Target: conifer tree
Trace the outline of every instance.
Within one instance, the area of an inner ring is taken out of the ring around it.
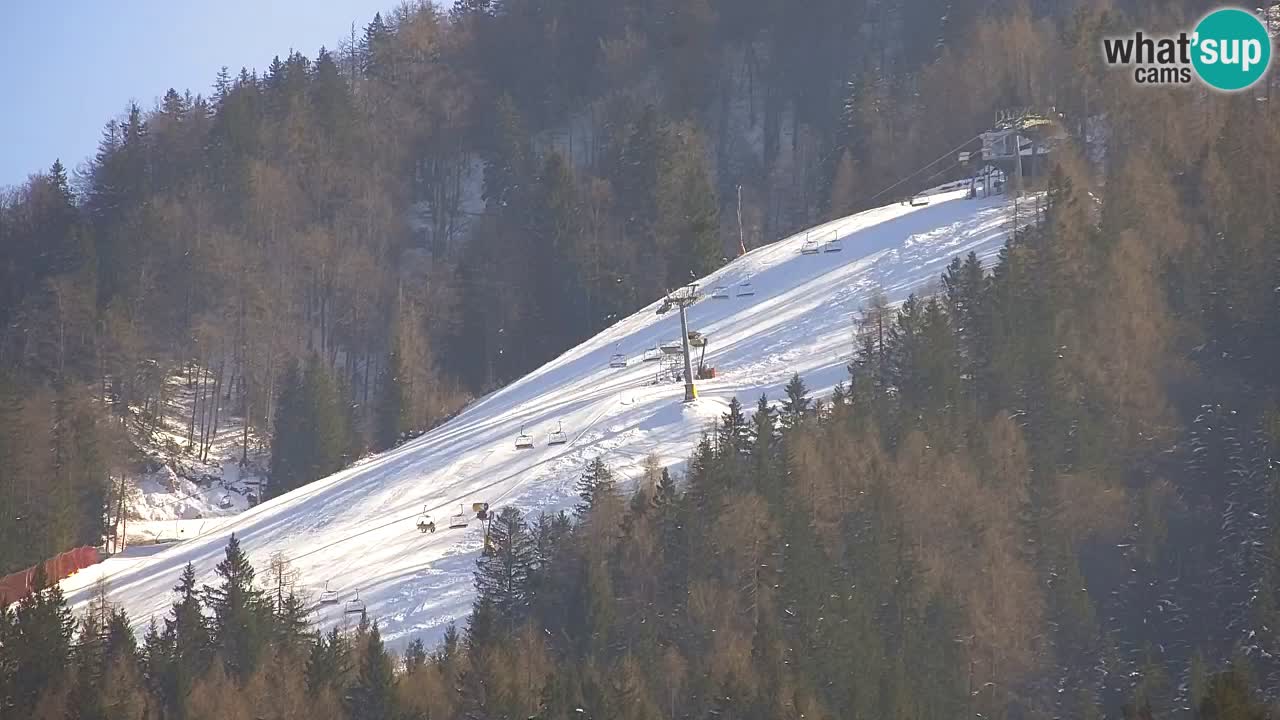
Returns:
[[[270,473],[272,495],[279,495],[304,484],[306,475],[305,456],[309,450],[306,435],[305,416],[306,408],[302,373],[296,365],[290,365],[280,382],[280,391],[276,402],[273,426],[272,451]]]
[[[405,673],[412,674],[421,670],[426,666],[428,659],[427,653],[424,644],[421,639],[414,639],[406,649],[404,655]]]
[[[725,457],[736,457],[744,454],[748,451],[750,442],[750,426],[743,412],[741,404],[736,397],[730,399],[729,409],[722,415],[717,434],[717,440],[718,452]]]
[[[493,116],[494,124],[485,154],[483,199],[493,212],[506,208],[514,209],[521,194],[529,192],[534,169],[534,158],[527,131],[524,126],[513,98],[504,93],[497,101]]]
[[[195,570],[192,564],[188,563],[174,589],[177,599],[172,604],[162,630],[152,624],[145,637],[143,656],[146,681],[151,691],[157,695],[166,711],[176,717],[182,716],[187,698],[196,680],[207,669],[212,651],[212,642],[196,582]]]
[[[788,428],[795,428],[809,411],[811,402],[807,395],[808,390],[797,372],[792,377],[784,389],[786,397],[782,402],[781,415],[783,427]]]
[[[277,649],[300,650],[310,643],[312,638],[307,609],[302,599],[291,591],[274,610],[271,625],[274,631],[273,642]]]
[[[236,537],[233,533],[225,550],[225,558],[216,566],[216,573],[221,580],[221,585],[204,587],[205,602],[213,614],[211,628],[212,644],[221,657],[229,674],[245,679],[256,670],[271,631],[270,607],[259,589],[254,586],[255,572]]]
[[[18,602],[14,611],[4,654],[13,668],[10,693],[15,714],[28,714],[35,709],[42,693],[61,687],[68,679],[67,672],[72,659],[72,635],[76,624],[58,583],[50,583],[42,565],[38,565],[35,571],[32,591]]]
[[[384,449],[392,448],[402,438],[405,431],[409,429],[409,403],[405,385],[407,379],[401,356],[398,350],[393,349],[388,355],[387,362],[380,381],[381,391],[377,420],[377,447]]]
[[[344,394],[318,354],[312,353],[303,373],[295,367],[286,371],[277,405],[272,450],[271,479],[273,493],[277,496],[339,470],[352,455],[355,442]]]
[[[506,506],[493,520],[490,526],[488,546],[477,561],[475,606],[477,615],[490,614],[485,620],[493,623],[495,628],[507,634],[523,620],[530,606],[536,549],[535,543],[519,510],[512,506]]]
[[[310,650],[305,666],[305,673],[308,689],[313,695],[325,688],[336,690],[345,688],[350,672],[349,658],[350,648],[347,638],[340,633],[339,628],[334,627],[328,633],[319,635]]]
[[[678,490],[667,468],[663,468],[659,482],[657,486],[654,501],[655,507],[660,508],[672,507],[678,499]]]
[[[376,621],[359,651],[358,668],[344,699],[348,717],[354,720],[393,720],[396,716],[395,680],[392,662],[384,647]]]
[[[659,168],[657,212],[659,240],[670,248],[666,287],[678,287],[707,274],[719,266],[724,253],[719,233],[719,206],[703,153],[700,136],[692,126],[681,124],[668,129],[664,134],[663,153]]]
[[[589,463],[585,472],[577,484],[578,494],[580,501],[574,508],[575,517],[580,520],[586,518],[599,503],[603,497],[615,494],[616,490],[616,483],[612,471],[599,457]]]

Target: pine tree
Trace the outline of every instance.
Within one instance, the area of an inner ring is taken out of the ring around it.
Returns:
[[[389,356],[380,381],[381,395],[377,412],[377,447],[384,449],[388,449],[396,445],[410,427],[409,413],[409,404],[405,385],[407,380],[405,369],[399,351],[393,349]]]
[[[913,293],[903,303],[889,329],[888,335],[885,341],[886,373],[889,383],[901,392],[913,394],[912,400],[908,403],[910,407],[919,408],[918,395],[923,384],[919,376],[919,371],[923,349],[922,330],[924,309],[923,304]]]
[[[296,365],[290,365],[280,382],[280,392],[276,402],[273,426],[272,451],[270,470],[272,495],[280,495],[304,484],[306,475],[305,459],[309,449],[306,434],[305,414],[306,410],[302,374]]]
[[[68,680],[67,671],[72,659],[72,635],[76,624],[58,583],[50,583],[42,565],[38,565],[32,582],[33,590],[17,603],[4,653],[13,668],[10,691],[15,716],[32,713],[44,692],[60,687]]]
[[[225,559],[216,566],[216,573],[222,581],[220,586],[208,586],[204,588],[205,602],[213,614],[211,632],[213,646],[221,656],[229,674],[245,679],[255,671],[265,649],[271,628],[270,609],[261,591],[254,586],[255,571],[241,548],[238,538],[233,533],[225,550]]]
[[[341,635],[338,628],[334,627],[326,634],[319,635],[311,648],[305,666],[305,673],[308,689],[313,695],[318,694],[324,687],[336,690],[345,688],[351,669],[349,663],[350,648],[347,638]]]
[[[750,445],[750,426],[743,412],[741,404],[736,397],[730,399],[729,409],[721,416],[721,421],[717,433],[717,449],[721,456],[728,457],[735,457],[746,454]]]
[[[405,651],[404,658],[405,669],[406,673],[411,674],[419,671],[426,667],[428,656],[423,642],[419,637],[409,644]]]
[[[666,287],[678,287],[707,274],[720,265],[724,254],[719,232],[719,206],[704,156],[700,136],[691,125],[676,125],[663,134],[663,152],[659,167],[657,211],[659,220],[657,230],[660,242],[669,249],[665,254],[669,258]]]
[[[616,482],[612,472],[602,459],[596,458],[589,463],[584,474],[579,480],[577,486],[580,501],[574,508],[575,517],[580,520],[585,519],[599,503],[602,497],[616,494]]]
[[[277,649],[302,650],[312,639],[308,611],[302,599],[291,591],[275,610],[272,620],[272,627],[274,631],[274,643]]]
[[[357,671],[344,699],[348,717],[354,720],[393,720],[396,716],[395,681],[392,661],[383,644],[376,621],[370,630],[360,651],[360,657]]]
[[[986,364],[991,340],[986,302],[988,281],[981,263],[972,251],[961,264],[959,256],[951,262],[942,277],[946,310],[954,331],[960,357],[960,372],[975,388]]]
[[[581,219],[576,182],[571,167],[565,157],[557,152],[550,152],[546,158],[530,198],[529,217],[529,233],[532,244],[529,256],[532,286],[531,293],[534,306],[528,310],[531,323],[537,325],[539,331],[528,340],[531,347],[538,347],[536,358],[550,359],[564,347],[585,336],[590,319],[585,316],[584,287],[579,255]]]
[[[182,713],[186,700],[196,680],[207,669],[212,651],[212,642],[196,582],[194,566],[188,562],[174,591],[178,598],[172,605],[161,632],[153,625],[147,633],[143,654],[147,680],[151,690],[159,696],[164,707],[176,717]]]
[[[529,191],[533,174],[534,157],[528,134],[519,115],[515,102],[509,95],[504,94],[497,101],[493,116],[494,125],[485,156],[483,198],[490,209],[495,212],[504,208],[514,208],[521,194]]]
[[[306,482],[310,482],[328,475],[342,468],[349,459],[354,445],[345,395],[319,356],[313,354],[308,364],[304,386],[313,430],[312,455]]]
[[[522,622],[530,606],[536,547],[520,511],[516,507],[506,506],[493,520],[490,526],[488,546],[477,561],[475,606],[477,614],[488,613],[495,629],[507,635]]]
[[[286,371],[276,409],[272,453],[271,474],[273,494],[279,495],[335,472],[351,459],[355,442],[349,411],[342,391],[318,354],[313,353],[303,373],[293,366]]]
[[[661,477],[656,489],[654,500],[655,507],[660,509],[668,507],[673,507],[679,498],[678,490],[667,468],[662,468]]]
[[[367,78],[383,80],[390,80],[392,75],[391,59],[390,54],[392,35],[391,30],[384,21],[380,11],[366,27],[359,49],[359,53],[362,71]]]
[[[807,388],[797,372],[792,377],[784,389],[786,397],[782,402],[782,412],[781,416],[783,427],[788,428],[793,428],[800,424],[803,418],[810,410],[811,401],[807,396]]]

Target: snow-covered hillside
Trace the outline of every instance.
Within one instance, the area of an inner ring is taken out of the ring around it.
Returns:
[[[401,447],[250,510],[179,544],[128,551],[64,582],[74,604],[86,603],[96,579],[105,574],[113,596],[140,626],[166,612],[182,565],[193,562],[202,583],[210,583],[229,534],[237,533],[255,564],[264,568],[272,553],[282,552],[301,573],[302,591],[315,602],[326,586],[338,592],[342,602],[317,607],[314,618],[323,625],[355,621],[342,610],[357,592],[393,647],[418,637],[432,643],[449,622],[462,619],[469,610],[474,562],[482,540],[478,522],[463,530],[445,530],[447,516],[474,502],[516,506],[530,514],[568,507],[574,502],[574,483],[588,460],[600,456],[626,477],[638,478],[646,455],[656,455],[664,465],[679,464],[692,451],[703,429],[723,412],[734,395],[749,409],[763,391],[776,400],[790,375],[798,371],[816,396],[843,380],[852,345],[852,318],[878,286],[894,301],[933,283],[953,256],[973,251],[986,258],[998,251],[1011,227],[1010,209],[1003,198],[969,200],[963,190],[935,195],[929,206],[892,205],[838,220],[746,254],[699,283],[707,297],[689,310],[690,327],[708,335],[706,363],[719,369],[717,379],[699,382],[700,400],[683,406],[681,384],[653,384],[659,363],[642,361],[645,350],[679,339],[678,314],[656,315],[656,302],[515,383],[473,404],[452,421]],[[420,534],[414,521],[426,506],[441,528],[434,534]],[[806,242],[839,242],[840,252],[800,253]],[[517,450],[513,444],[522,427],[537,441],[533,449]],[[549,447],[547,435],[562,425],[569,443]],[[627,355],[623,370],[608,367],[615,352]],[[714,289],[724,287],[728,298],[711,299]],[[755,294],[741,295],[746,282]]]

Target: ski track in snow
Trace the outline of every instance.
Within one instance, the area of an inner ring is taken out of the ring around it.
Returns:
[[[852,318],[878,286],[896,303],[913,291],[930,290],[951,258],[973,251],[988,262],[1006,240],[1012,214],[1004,198],[966,199],[964,190],[936,195],[928,206],[891,205],[834,221],[750,252],[700,281],[705,296],[720,285],[730,288],[729,299],[704,299],[689,309],[689,325],[709,336],[705,363],[718,369],[717,379],[699,382],[699,401],[685,407],[680,384],[652,385],[659,364],[640,361],[644,350],[680,338],[678,313],[657,316],[655,302],[509,386],[478,400],[450,422],[404,445],[221,522],[203,526],[200,537],[169,545],[134,547],[62,582],[72,605],[82,610],[100,576],[107,579],[112,599],[127,609],[138,630],[166,615],[182,566],[193,562],[200,584],[212,584],[228,538],[234,531],[256,567],[264,571],[271,553],[282,552],[300,572],[299,592],[314,608],[312,618],[322,628],[357,622],[359,616],[345,615],[342,606],[358,592],[391,648],[401,648],[416,637],[434,644],[450,622],[464,622],[473,596],[472,574],[482,543],[480,523],[473,521],[466,530],[446,530],[447,519],[461,503],[488,502],[496,509],[515,504],[532,520],[538,512],[564,510],[575,504],[575,482],[588,461],[599,456],[624,478],[637,479],[649,454],[677,470],[735,395],[749,413],[762,391],[776,402],[793,371],[801,373],[814,396],[824,395],[845,377],[852,347]],[[810,237],[820,242],[838,236],[842,251],[803,256],[799,248]],[[440,529],[435,534],[420,534],[414,523],[425,504]],[[536,441],[534,450],[516,450],[513,443],[523,424]],[[315,606],[326,583],[342,598],[337,605]],[[570,443],[552,447],[545,440],[561,421]],[[610,356],[617,351],[629,357],[626,369],[609,369]],[[736,298],[737,285],[750,281],[756,295]]]

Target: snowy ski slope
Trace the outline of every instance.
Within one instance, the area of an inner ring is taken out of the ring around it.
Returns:
[[[843,378],[851,350],[852,317],[878,286],[895,302],[932,285],[952,257],[972,251],[987,259],[1000,249],[1011,226],[1011,211],[1003,198],[969,200],[963,190],[934,195],[929,206],[891,205],[834,221],[753,251],[700,281],[706,298],[689,309],[689,325],[710,337],[705,362],[719,370],[717,379],[699,382],[700,400],[684,407],[679,383],[653,385],[658,363],[641,361],[644,350],[679,339],[679,313],[656,316],[656,302],[511,385],[474,403],[452,421],[414,441],[215,525],[204,526],[201,537],[170,545],[136,547],[62,583],[74,605],[86,604],[100,575],[107,578],[112,598],[125,607],[139,628],[167,611],[179,573],[186,562],[194,562],[201,583],[211,583],[229,534],[236,533],[262,575],[273,552],[284,553],[301,575],[299,590],[315,604],[326,585],[339,593],[340,603],[316,607],[313,618],[324,627],[356,620],[342,611],[357,591],[393,648],[419,637],[433,643],[450,621],[462,621],[470,610],[473,565],[481,545],[481,529],[475,520],[465,531],[444,529],[460,503],[489,502],[496,509],[512,504],[529,514],[572,506],[576,479],[587,461],[600,455],[621,475],[637,478],[646,455],[654,454],[666,465],[680,464],[694,448],[702,430],[722,413],[733,396],[750,409],[763,391],[776,400],[791,373],[799,371],[815,395],[822,395]],[[821,243],[837,238],[842,251],[801,254],[806,238]],[[426,505],[440,529],[434,534],[420,534],[414,521]],[[513,441],[523,425],[536,441],[535,449],[516,450]],[[547,436],[562,422],[569,443],[548,447]],[[626,369],[610,369],[609,360],[616,351],[629,357]],[[708,297],[720,285],[730,289],[727,300]],[[750,282],[754,296],[737,297],[738,286]]]

